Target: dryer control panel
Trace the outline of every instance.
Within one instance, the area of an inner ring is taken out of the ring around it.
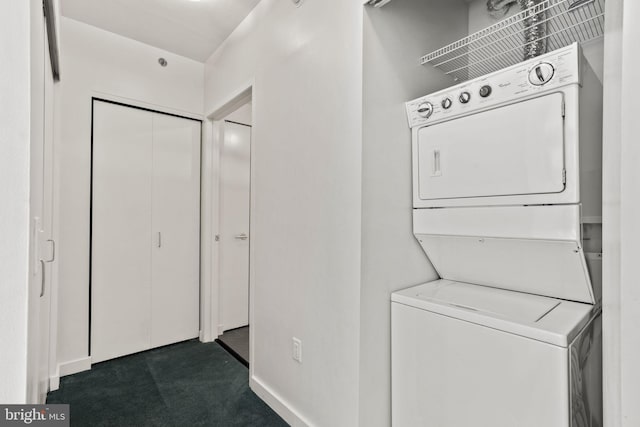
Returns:
[[[576,43],[572,45],[487,75],[405,103],[410,128],[422,126],[448,120],[524,99],[537,96],[545,92],[550,92],[564,86],[580,83],[580,74],[581,54],[579,45]]]

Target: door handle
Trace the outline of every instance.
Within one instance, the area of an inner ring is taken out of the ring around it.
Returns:
[[[242,233],[235,236],[233,237],[237,240],[247,240],[248,238],[248,236],[244,233]]]
[[[442,175],[441,166],[441,154],[439,149],[437,149],[433,151],[432,171],[432,175],[431,176],[435,177],[440,176]]]
[[[40,261],[41,271],[41,288],[40,297],[43,297],[45,292],[45,261],[41,259]]]
[[[160,248],[161,248],[162,243],[162,239],[161,232],[158,232],[157,235],[157,247]]]
[[[53,239],[49,239],[48,238],[47,243],[50,243],[51,247],[51,250],[50,255],[51,255],[50,259],[46,260],[45,261],[45,262],[50,263],[55,261],[56,255],[56,245],[54,240]]]

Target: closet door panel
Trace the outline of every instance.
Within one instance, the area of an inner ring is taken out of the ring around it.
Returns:
[[[152,125],[153,113],[102,102],[95,101],[93,120],[93,194],[92,219],[91,320],[91,355],[93,363],[144,350],[150,348],[151,315],[151,255],[152,233],[151,229]]]
[[[151,346],[155,347],[197,337],[199,333],[199,220],[200,186],[200,122],[159,114],[153,114],[153,140],[152,225],[155,240],[153,250],[152,261]]]

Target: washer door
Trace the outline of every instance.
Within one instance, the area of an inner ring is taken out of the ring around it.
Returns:
[[[555,93],[548,95],[419,129],[417,149],[419,198],[427,200],[554,193],[562,192],[565,188],[563,94]]]

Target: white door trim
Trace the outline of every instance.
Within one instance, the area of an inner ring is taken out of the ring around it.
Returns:
[[[219,249],[214,237],[219,234],[220,226],[219,206],[220,202],[220,150],[222,143],[222,121],[229,114],[247,103],[252,101],[252,122],[255,123],[256,114],[255,107],[255,84],[253,80],[243,85],[223,103],[212,110],[206,115],[205,128],[203,135],[202,180],[202,267],[201,271],[203,287],[208,297],[203,300],[203,318],[209,318],[208,322],[203,323],[202,341],[213,341],[221,334],[220,325],[220,311],[218,303],[218,298],[220,289],[218,272],[219,258]],[[254,324],[254,316],[253,312],[254,302],[254,245],[249,245],[249,325]],[[254,176],[254,139],[252,135],[250,177],[251,183],[255,183]],[[254,328],[250,328],[249,334],[250,348],[250,360],[254,360]],[[251,212],[255,212],[255,193],[251,184],[250,207]],[[251,215],[249,225],[249,236],[254,236],[255,222],[255,216]],[[252,379],[254,375],[253,364],[249,363],[249,375]]]

